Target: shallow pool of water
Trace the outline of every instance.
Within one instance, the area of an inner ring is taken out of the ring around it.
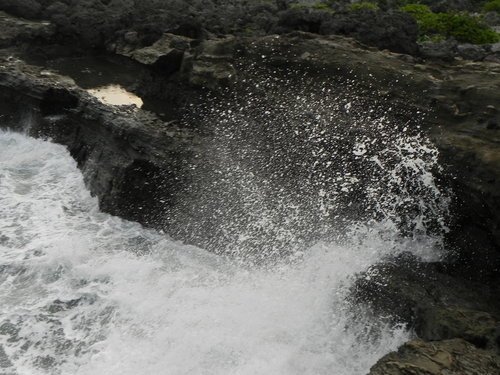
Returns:
[[[87,90],[90,94],[94,96],[98,99],[105,104],[118,106],[125,105],[133,105],[138,108],[141,108],[143,105],[143,100],[136,95],[128,91],[120,85],[114,84],[109,85],[100,87]]]

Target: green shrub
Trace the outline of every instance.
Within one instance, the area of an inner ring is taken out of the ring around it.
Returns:
[[[433,13],[428,6],[420,4],[409,4],[400,9],[412,15],[418,23],[420,32],[420,37],[427,40],[432,39],[437,36],[447,37],[445,38],[454,37],[458,42],[478,44],[494,43],[500,40],[500,35],[498,34],[488,26],[484,24],[477,18],[465,13],[458,13],[454,12],[446,13]]]
[[[428,6],[423,4],[415,3],[411,3],[399,8],[403,11],[413,14],[425,14],[432,13],[432,12]]]
[[[483,9],[484,10],[488,12],[493,11],[500,12],[500,0],[492,0],[484,4]]]
[[[378,10],[379,8],[377,4],[376,3],[363,1],[361,2],[359,2],[351,4],[349,8],[351,11],[368,10]]]
[[[437,14],[433,13],[427,5],[419,4],[409,4],[402,7],[401,10],[408,13],[413,16],[419,26],[420,36],[424,38],[436,33],[440,32],[437,30],[439,21],[438,20]]]
[[[479,44],[494,43],[500,41],[499,34],[498,34],[488,26],[482,23],[476,18],[464,13],[438,13],[438,21],[437,28],[439,33],[450,37],[454,37],[457,41],[461,42]]]
[[[326,3],[319,2],[312,5],[312,8],[320,10],[327,10],[327,11],[331,10],[330,6]]]

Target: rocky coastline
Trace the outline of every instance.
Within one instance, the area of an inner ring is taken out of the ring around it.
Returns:
[[[319,31],[334,22],[323,13],[288,7],[277,14],[280,5],[252,5],[251,22],[238,26],[238,30],[250,28],[246,33],[236,32],[217,20],[212,29],[205,27],[216,13],[205,12],[206,20],[184,19],[182,11],[173,14],[170,27],[161,30],[153,25],[137,31],[137,25],[111,5],[102,9],[121,17],[112,20],[121,26],[120,31],[73,22],[64,27],[64,3],[56,2],[48,7],[37,1],[0,1],[0,8],[11,13],[0,13],[0,89],[2,124],[15,128],[24,127],[34,136],[48,138],[67,147],[83,172],[87,184],[104,211],[166,231],[175,226],[175,220],[164,219],[190,182],[192,171],[204,172],[199,157],[204,151],[206,134],[211,130],[181,125],[190,107],[211,95],[224,95],[227,89],[238,90],[250,67],[269,70],[289,69],[307,73],[312,83],[334,78],[359,81],[360,96],[373,96],[391,102],[401,120],[409,121],[419,113],[427,113],[423,129],[439,149],[443,184],[453,191],[450,230],[445,239],[448,252],[442,263],[422,263],[409,255],[390,259],[360,275],[353,289],[353,302],[369,305],[377,316],[389,316],[394,323],[407,323],[419,338],[380,360],[371,370],[370,374],[500,374],[500,120],[500,66],[496,44],[485,47],[482,57],[466,59],[464,47],[456,44],[451,57],[429,52],[431,47],[384,35],[376,41],[365,40],[358,35],[366,35],[362,28],[344,33],[359,40]],[[136,64],[139,78],[128,88],[144,98],[161,98],[170,110],[162,114],[130,107],[114,107],[103,104],[70,78],[25,61],[28,54],[47,58],[81,53],[110,55]],[[394,32],[400,37],[416,33],[410,22]],[[241,20],[241,9],[234,6],[234,16]],[[47,17],[47,12],[54,14],[50,22],[36,19]],[[267,32],[256,26],[255,21],[268,26]],[[69,49],[76,39],[79,47]],[[89,35],[80,32],[89,29]]]

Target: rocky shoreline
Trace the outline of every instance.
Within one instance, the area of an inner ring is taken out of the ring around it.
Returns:
[[[181,126],[182,120],[191,105],[210,95],[223,95],[226,89],[236,90],[248,74],[249,66],[270,70],[285,68],[306,73],[313,83],[333,78],[360,82],[360,95],[375,96],[402,110],[395,116],[408,121],[418,113],[428,113],[423,128],[438,147],[443,168],[442,183],[455,192],[451,208],[453,220],[446,238],[446,247],[450,250],[444,262],[427,264],[406,256],[390,259],[361,275],[353,290],[353,300],[370,305],[375,313],[410,325],[421,340],[413,341],[381,360],[372,370],[371,374],[497,374],[500,370],[500,306],[498,302],[500,257],[500,65],[494,61],[474,62],[463,60],[452,63],[424,62],[409,55],[377,50],[352,39],[333,35],[325,36],[297,31],[282,35],[216,36],[182,35],[166,32],[150,43],[141,39],[136,30],[125,31],[106,46],[107,51],[133,61],[144,70],[132,89],[143,97],[161,97],[170,109],[164,117],[132,107],[114,108],[101,103],[72,80],[39,66],[29,65],[21,59],[34,46],[48,46],[44,53],[58,56],[64,44],[56,35],[56,28],[49,22],[29,21],[2,13],[0,19],[3,27],[0,56],[0,112],[4,125],[29,128],[30,134],[66,145],[82,170],[89,189],[97,196],[104,211],[168,231],[170,223],[157,220],[166,216],[185,186],[190,184],[188,171],[204,171],[198,157],[203,152],[206,129]]]

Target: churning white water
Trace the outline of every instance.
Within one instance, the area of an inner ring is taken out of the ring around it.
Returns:
[[[166,236],[99,211],[97,202],[86,189],[80,172],[65,147],[15,133],[0,131],[0,372],[11,374],[131,374],[135,375],[184,374],[313,374],[346,375],[365,374],[380,357],[402,344],[411,334],[402,327],[393,327],[376,321],[348,302],[348,292],[356,273],[365,270],[384,256],[398,251],[396,235],[386,235],[393,229],[380,222],[380,228],[359,226],[353,230],[349,244],[319,243],[304,251],[298,260],[269,267],[251,266],[173,241]],[[404,249],[419,255],[428,251],[428,245],[414,241]]]

